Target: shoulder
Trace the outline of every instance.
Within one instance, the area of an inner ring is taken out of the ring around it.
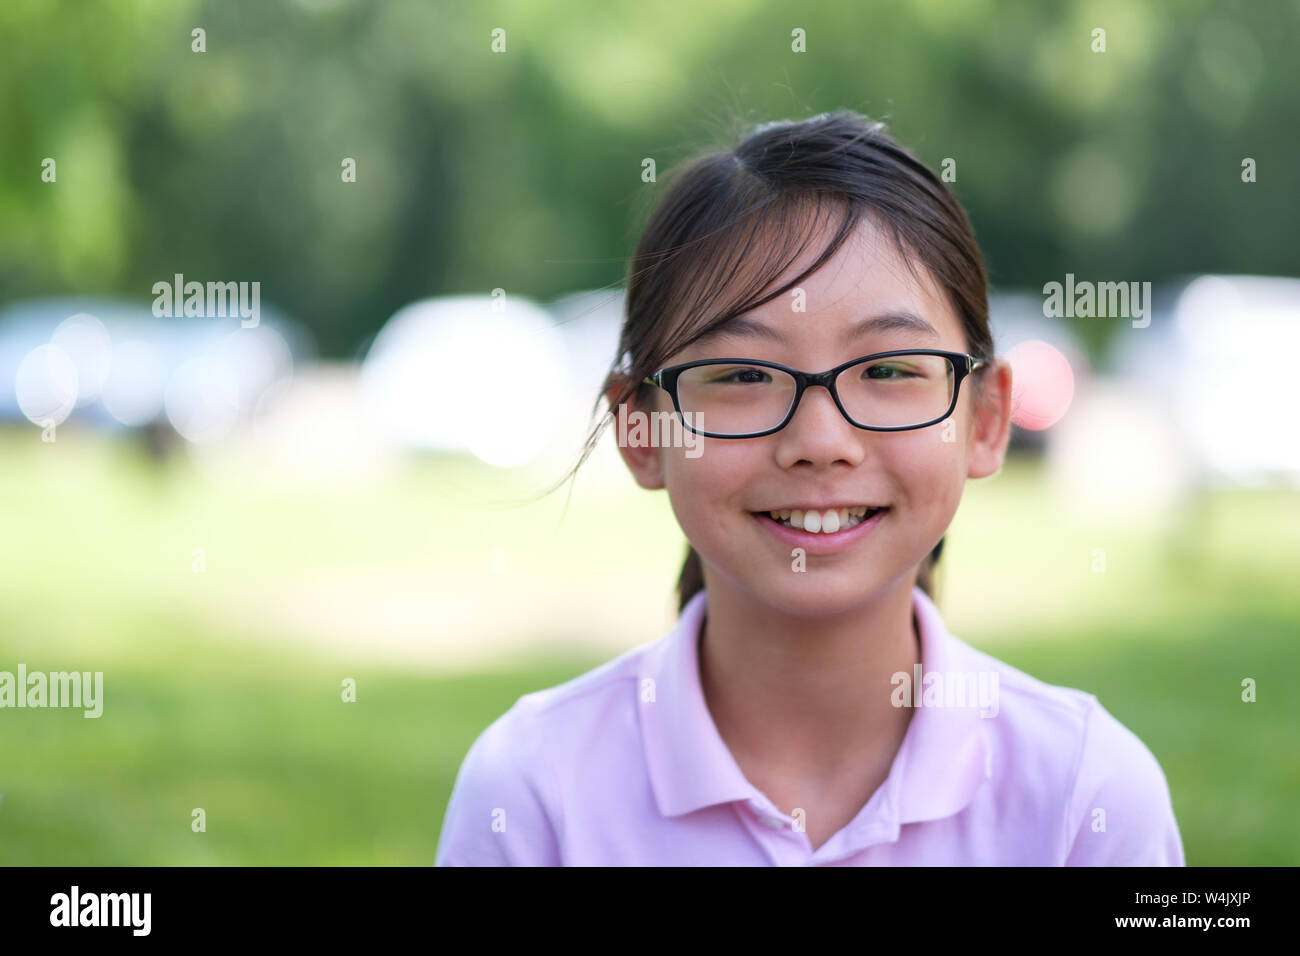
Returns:
[[[532,738],[539,754],[544,754],[550,767],[561,766],[569,759],[585,755],[593,731],[609,738],[638,733],[635,689],[644,672],[647,655],[663,644],[658,641],[638,646],[603,664],[558,685],[523,695],[502,719],[503,731],[520,738]]]
[[[1131,731],[1094,699],[1088,717],[1083,746],[1067,819],[1077,823],[1067,862],[1074,865],[1124,865],[1181,866],[1186,864],[1166,776],[1151,750]]]
[[[630,691],[635,685],[644,655],[652,645],[642,645],[561,684],[521,695],[506,713],[497,718],[475,741],[466,760],[472,756],[481,768],[517,769],[529,763],[529,758],[553,760],[567,730],[608,717],[613,706],[634,701]]]
[[[1037,756],[1052,762],[1064,771],[1073,769],[1078,763],[1091,713],[1099,705],[1094,695],[1078,689],[1047,683],[948,634],[947,665],[951,670],[985,676],[992,688],[994,703],[992,717],[985,722],[993,736],[1022,756]]]
[[[578,757],[584,740],[590,741],[595,732],[609,733],[619,719],[636,721],[632,692],[644,645],[557,686],[521,695],[511,707],[484,729],[472,743],[457,774],[444,818],[435,863],[439,865],[558,865],[563,827],[563,803],[559,792],[566,766]]]
[[[963,668],[997,673],[997,717],[986,721],[995,759],[1038,797],[1039,810],[1061,813],[1062,858],[1070,865],[1184,865],[1183,853],[1166,777],[1154,754],[1136,734],[1110,713],[1091,692],[1044,682],[951,636],[954,658],[964,661]]]

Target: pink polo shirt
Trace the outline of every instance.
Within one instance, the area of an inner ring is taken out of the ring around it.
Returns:
[[[950,636],[936,607],[922,590],[914,588],[913,603],[920,634],[922,674],[984,674],[987,687],[997,686],[996,706],[961,706],[922,696],[886,780],[851,821],[814,852],[799,819],[783,813],[743,775],[712,721],[699,681],[698,642],[708,594],[696,593],[669,633],[559,686],[524,695],[475,740],[459,771],[444,819],[435,865],[849,865],[1184,865],[1184,855],[1164,773],[1147,747],[1087,693],[1042,682]]]

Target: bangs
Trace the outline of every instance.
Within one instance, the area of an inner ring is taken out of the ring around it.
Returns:
[[[698,236],[676,243],[664,256],[654,258],[646,265],[643,288],[653,289],[652,300],[637,304],[671,328],[648,353],[640,356],[642,367],[660,368],[668,358],[737,315],[752,311],[796,286],[834,256],[865,215],[842,198],[822,193],[787,193],[778,196],[732,220],[715,225]],[[775,289],[773,285],[807,254],[815,239],[838,220],[834,235],[811,264]]]

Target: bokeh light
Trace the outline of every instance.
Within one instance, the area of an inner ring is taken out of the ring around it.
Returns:
[[[1013,422],[1023,428],[1031,430],[1044,430],[1057,423],[1069,408],[1074,395],[1074,374],[1069,361],[1061,351],[1041,340],[1029,340],[1016,345],[1005,356],[1012,367],[1013,385],[1012,390]]]
[[[77,403],[79,385],[76,365],[68,353],[56,345],[46,344],[33,349],[20,363],[15,380],[15,391],[20,410],[32,422],[43,427],[49,424],[58,425],[65,421]]]
[[[98,397],[110,370],[112,355],[112,342],[108,331],[98,318],[88,313],[77,313],[61,322],[51,336],[50,343],[64,351],[72,360],[77,370],[78,382],[77,406],[85,405]]]
[[[230,433],[238,418],[239,391],[237,378],[226,364],[211,356],[202,356],[188,360],[180,365],[171,376],[165,391],[164,399],[167,417],[178,433],[191,442],[203,443],[216,441]]]
[[[155,419],[162,409],[166,380],[166,368],[162,355],[155,345],[140,339],[130,339],[119,344],[114,350],[111,369],[102,391],[101,400],[108,413],[118,422],[129,427],[141,426]]]
[[[360,385],[363,402],[374,425],[398,441],[409,446],[470,451],[482,461],[502,468],[530,463],[544,451],[562,419],[571,385],[564,357],[562,340],[546,310],[517,297],[498,303],[487,297],[462,296],[414,303],[395,314],[377,336],[363,364]]]

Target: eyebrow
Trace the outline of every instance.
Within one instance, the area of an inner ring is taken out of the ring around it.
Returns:
[[[931,324],[914,312],[904,309],[885,312],[859,320],[843,334],[843,339],[847,341],[859,338],[868,333],[899,331],[911,332],[937,339],[940,335]],[[785,338],[779,330],[744,315],[738,315],[731,318],[698,338],[696,344],[709,341],[725,335],[770,341],[779,344],[785,344]]]

